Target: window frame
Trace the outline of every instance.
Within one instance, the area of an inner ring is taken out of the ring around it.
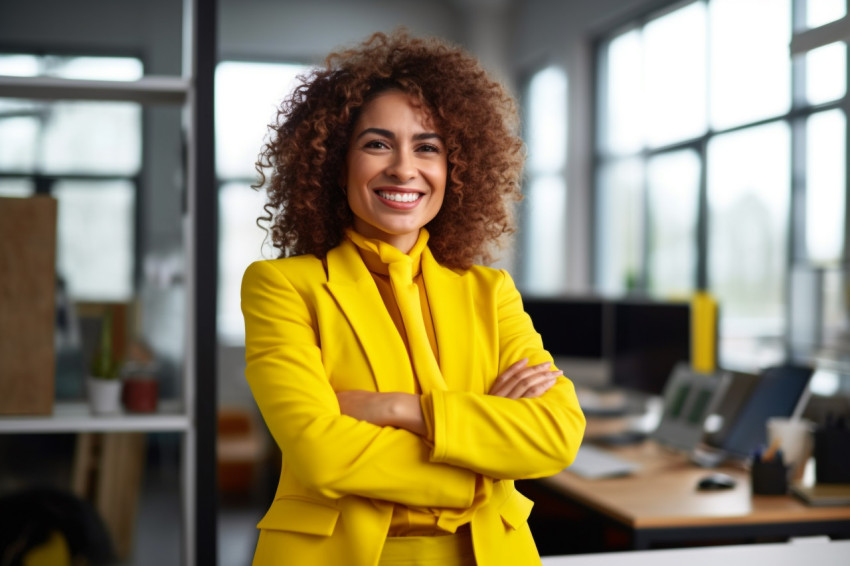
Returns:
[[[635,158],[646,164],[654,157],[689,148],[696,152],[701,162],[696,233],[696,257],[693,290],[711,290],[709,262],[708,151],[709,141],[717,136],[780,121],[788,125],[791,141],[789,161],[790,176],[787,235],[784,273],[783,333],[780,337],[786,358],[800,357],[791,346],[789,324],[792,314],[792,272],[798,268],[815,269],[808,257],[806,246],[806,122],[810,116],[835,109],[842,111],[846,122],[850,121],[850,88],[838,99],[819,104],[811,104],[806,100],[805,65],[804,54],[819,46],[843,40],[848,51],[846,73],[850,78],[850,9],[845,17],[817,28],[805,29],[805,0],[791,0],[791,46],[789,50],[791,101],[787,113],[715,130],[708,122],[703,135],[657,147],[643,143],[640,151],[626,154],[613,154],[602,147],[607,118],[605,104],[607,97],[607,48],[611,40],[632,30],[642,30],[648,22],[692,3],[701,2],[707,6],[713,0],[686,0],[673,2],[659,9],[652,10],[613,27],[595,38],[592,44],[593,92],[593,126],[590,133],[592,147],[591,214],[590,238],[592,251],[590,265],[591,287],[600,290],[602,269],[601,217],[602,171],[606,165],[628,158]],[[648,228],[643,230],[640,246],[639,270],[634,291],[643,294],[648,293]],[[845,199],[843,248],[838,267],[845,270],[850,262],[850,196]],[[850,125],[845,130],[845,195],[850,195]],[[641,191],[644,224],[650,219],[648,180],[644,175]],[[843,25],[843,35],[835,30]]]

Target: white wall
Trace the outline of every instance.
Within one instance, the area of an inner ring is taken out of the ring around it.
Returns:
[[[399,26],[407,26],[413,33],[438,35],[459,43],[464,40],[460,12],[449,3],[437,1],[423,2],[407,0],[316,1],[290,0],[219,0],[219,53],[221,58],[267,59],[272,60],[293,59],[307,63],[317,63],[335,47],[360,41],[377,31],[389,32]]]

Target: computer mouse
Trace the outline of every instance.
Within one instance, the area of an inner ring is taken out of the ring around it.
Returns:
[[[697,489],[701,491],[708,491],[730,489],[735,487],[736,483],[736,479],[724,473],[713,473],[700,479],[697,485]]]

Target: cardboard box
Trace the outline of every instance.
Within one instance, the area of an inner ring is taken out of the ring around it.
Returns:
[[[38,196],[30,198],[0,198],[0,415],[50,415],[53,409],[55,382],[54,326],[55,320],[55,269],[57,202],[51,197]]]

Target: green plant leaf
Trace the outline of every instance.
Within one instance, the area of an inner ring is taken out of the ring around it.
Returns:
[[[90,372],[93,377],[104,379],[116,379],[119,375],[121,362],[113,356],[112,340],[113,324],[113,314],[111,308],[106,311],[103,317],[100,330],[99,342],[92,359],[90,367]]]

